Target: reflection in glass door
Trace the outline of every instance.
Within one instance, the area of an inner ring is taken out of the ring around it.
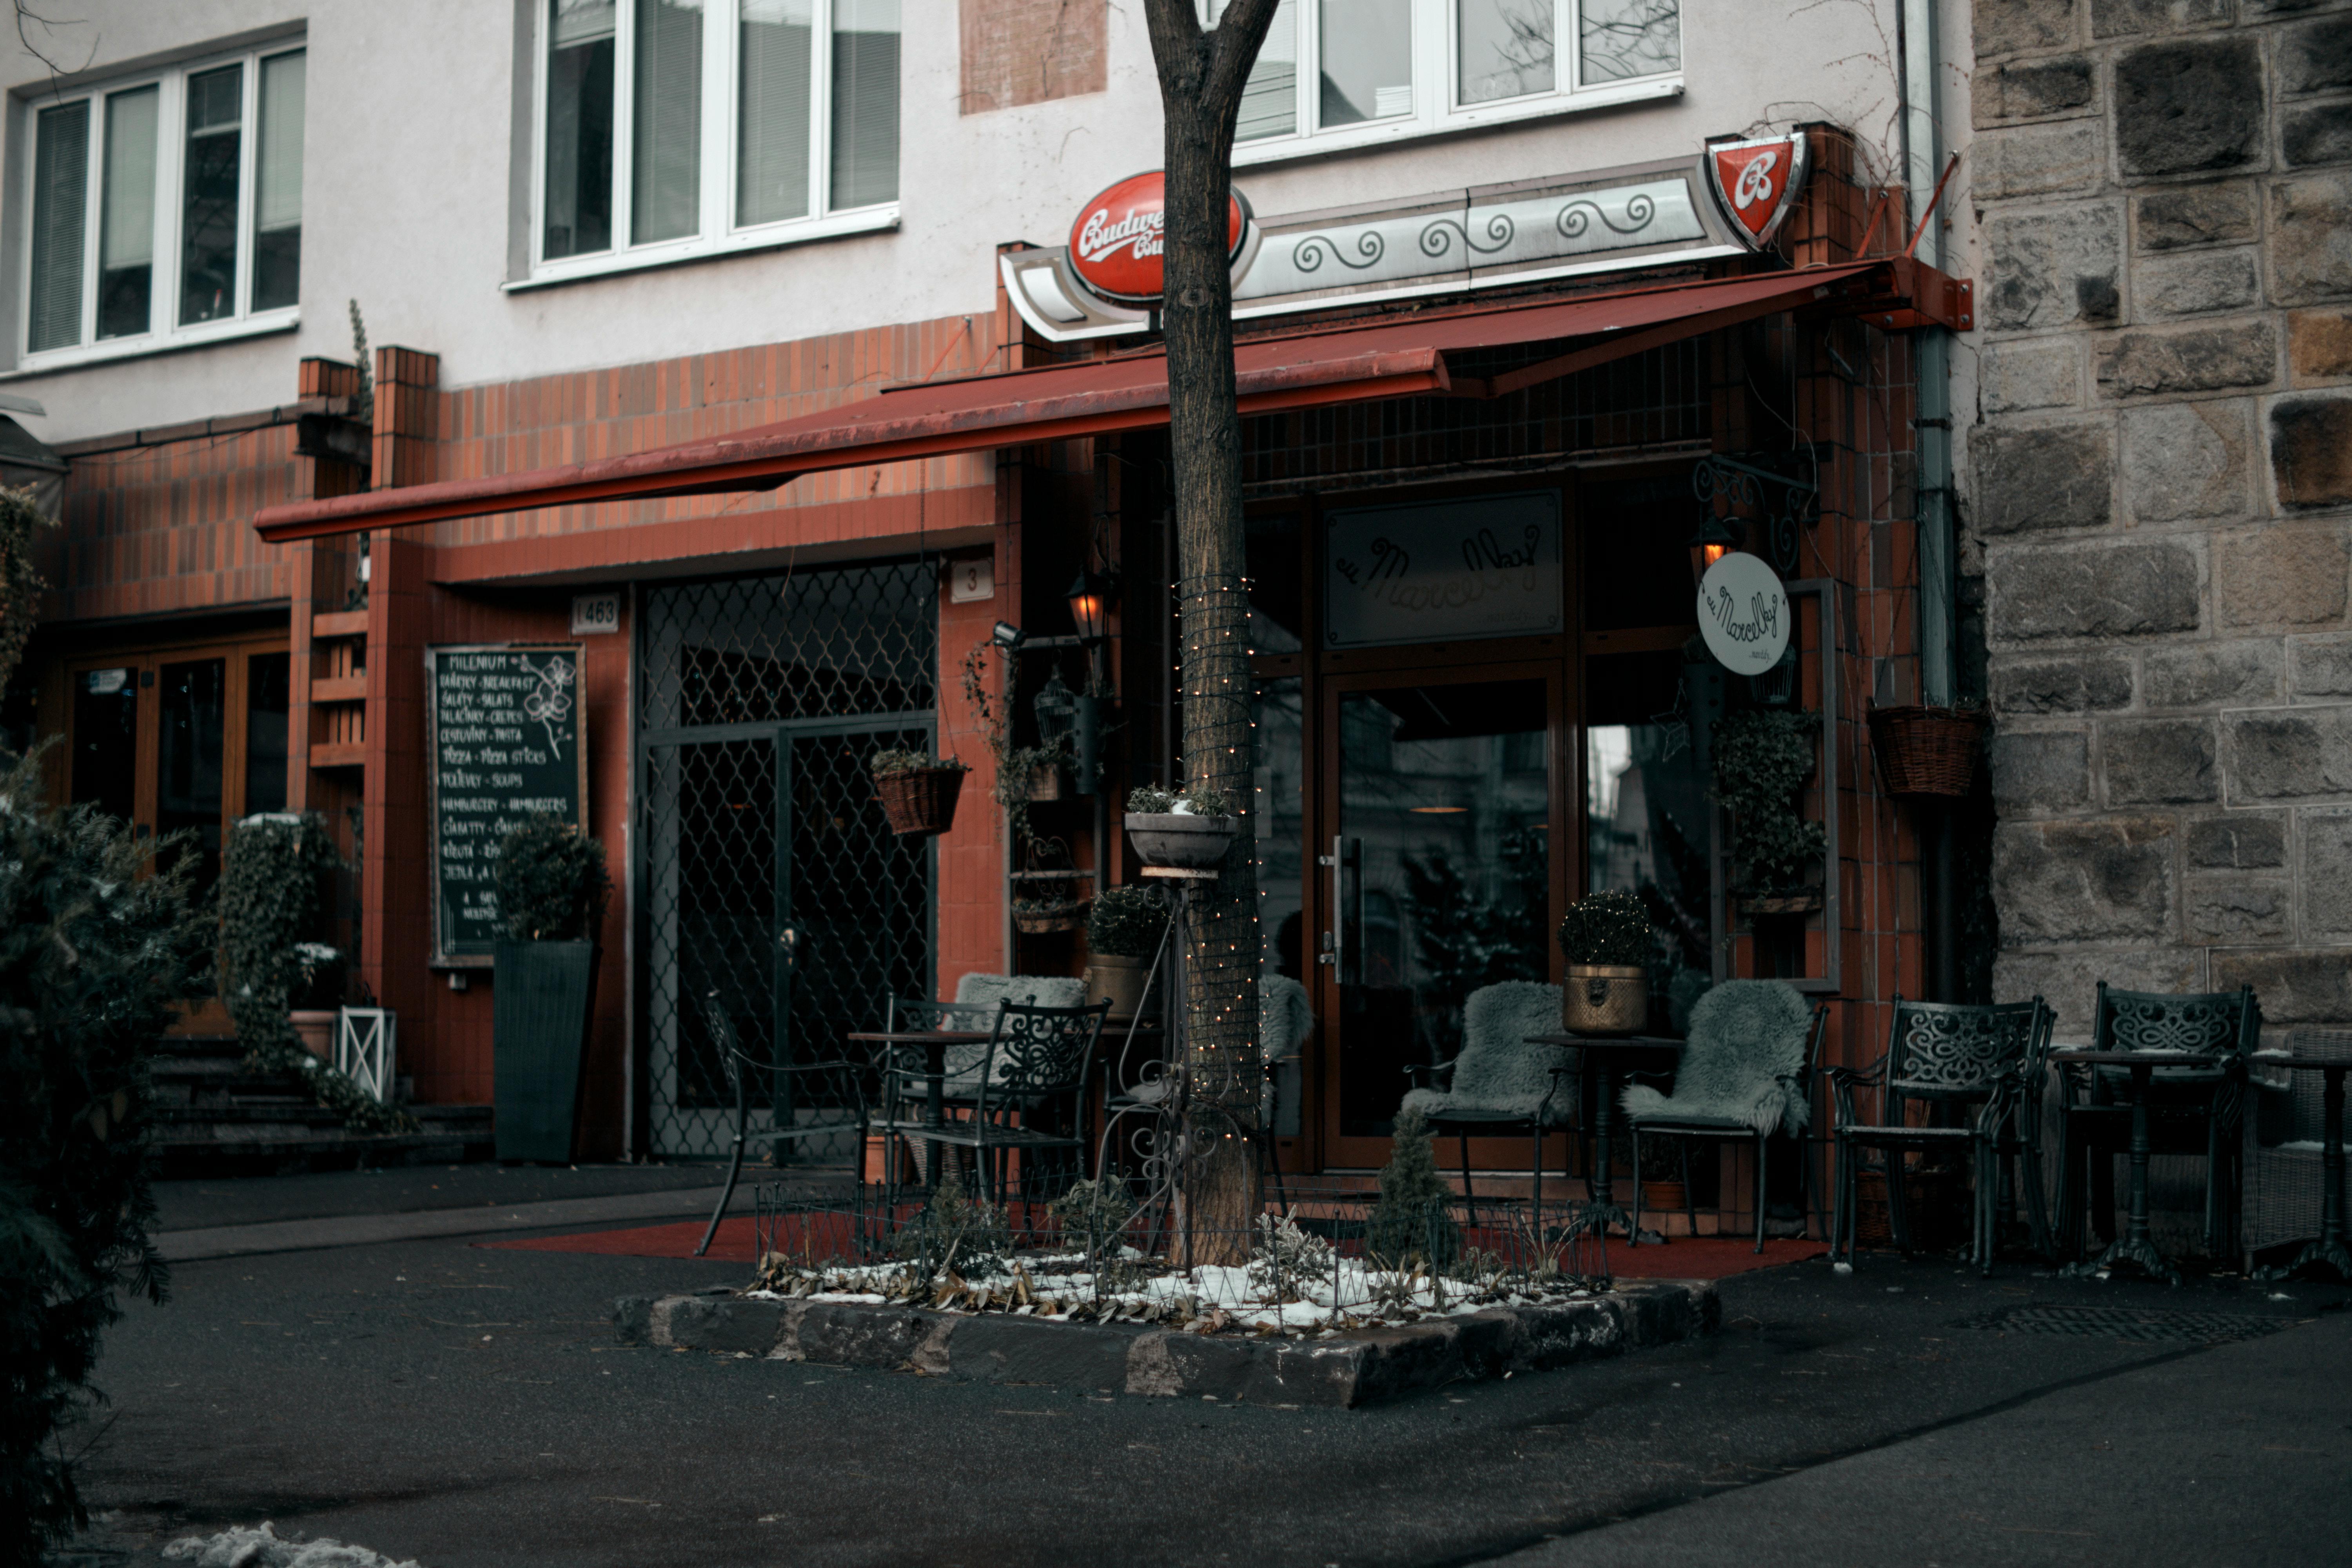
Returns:
[[[1260,680],[1253,708],[1253,794],[1248,818],[1255,832],[1261,942],[1261,1009],[1269,1011],[1282,1003],[1276,991],[1311,985],[1307,951],[1304,860],[1305,809],[1304,701],[1301,679],[1292,676]],[[1272,1125],[1277,1139],[1296,1139],[1302,1133],[1307,1078],[1303,1056],[1271,1062],[1273,1085]]]
[[[1352,678],[1331,693],[1339,757],[1336,830],[1320,854],[1333,912],[1320,936],[1323,963],[1337,984],[1337,1131],[1341,1140],[1386,1138],[1408,1081],[1405,1067],[1449,1061],[1461,1048],[1461,1006],[1471,991],[1501,981],[1548,977],[1553,803],[1548,760],[1549,715],[1556,707],[1554,678],[1375,685],[1373,677]],[[1340,1163],[1356,1163],[1372,1152],[1339,1149]]]

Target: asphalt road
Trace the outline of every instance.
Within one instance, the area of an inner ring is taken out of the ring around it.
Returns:
[[[2352,1323],[2344,1289],[2068,1281],[2011,1264],[1988,1282],[1944,1263],[1867,1259],[1852,1277],[1807,1263],[1725,1282],[1726,1332],[1713,1341],[1349,1413],[1132,1398],[619,1347],[607,1320],[611,1298],[739,1280],[743,1266],[496,1250],[448,1237],[184,1263],[168,1307],[137,1307],[111,1336],[100,1373],[113,1405],[84,1432],[86,1491],[106,1518],[78,1555],[86,1563],[149,1563],[171,1539],[265,1520],[442,1568],[502,1565],[1339,1563],[2339,1563],[2352,1558]],[[1991,1312],[2042,1302],[2190,1310],[2269,1318],[2278,1331],[2220,1347],[1963,1326]]]

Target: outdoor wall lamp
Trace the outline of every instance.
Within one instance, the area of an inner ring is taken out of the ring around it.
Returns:
[[[1081,643],[1092,644],[1103,640],[1107,635],[1108,612],[1116,594],[1116,585],[1110,579],[1089,570],[1081,570],[1065,595]]]
[[[1720,519],[1709,515],[1687,542],[1695,587],[1702,581],[1707,569],[1729,552],[1738,548],[1739,540]]]

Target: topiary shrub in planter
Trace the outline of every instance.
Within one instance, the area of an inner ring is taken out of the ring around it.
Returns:
[[[1588,1034],[1622,1034],[1639,1029],[1647,1019],[1649,993],[1648,964],[1653,950],[1653,927],[1640,897],[1620,889],[1594,892],[1569,908],[1558,932],[1567,964],[1562,993],[1562,1023],[1569,1031]]]
[[[1086,976],[1088,997],[1106,997],[1111,1002],[1111,1017],[1132,1018],[1143,1011],[1150,974],[1169,921],[1168,908],[1156,890],[1133,885],[1108,888],[1096,899],[1087,924],[1089,960]]]
[[[506,835],[495,871],[497,893],[506,931],[494,948],[493,1041],[496,1153],[499,1159],[569,1163],[572,1157],[597,957],[596,935],[611,888],[603,846],[572,825],[542,814]]]
[[[1796,795],[1814,771],[1819,714],[1801,710],[1751,709],[1731,714],[1717,722],[1711,741],[1714,797],[1733,815],[1732,891],[1751,907],[1764,903],[1790,909],[1820,907],[1821,888],[1807,882],[1808,871],[1826,852],[1823,826],[1801,817]]]
[[[118,1291],[164,1300],[168,1276],[148,1236],[156,1214],[149,1185],[151,1116],[149,1055],[179,1002],[206,994],[215,922],[190,904],[192,859],[149,876],[152,845],[136,842],[126,826],[88,807],[58,812],[43,804],[37,754],[0,761],[0,1562],[31,1563],[85,1521],[66,1452],[58,1432],[102,1397],[90,1382],[103,1331],[119,1319]]]
[[[1425,1113],[1416,1106],[1401,1110],[1394,1122],[1391,1159],[1377,1174],[1378,1198],[1368,1219],[1366,1247],[1375,1265],[1390,1270],[1405,1270],[1421,1264],[1433,1272],[1450,1265],[1460,1252],[1460,1234],[1446,1207],[1454,1193],[1437,1169]]]
[[[274,813],[253,816],[236,823],[225,846],[218,895],[222,994],[251,1068],[301,1077],[322,1105],[337,1112],[353,1132],[380,1133],[406,1130],[415,1124],[404,1114],[381,1104],[305,1046],[291,1016],[299,1005],[341,1005],[341,953],[325,943],[325,880],[344,865],[322,822],[315,814]]]

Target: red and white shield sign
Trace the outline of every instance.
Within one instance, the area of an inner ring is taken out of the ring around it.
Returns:
[[[1161,173],[1154,171],[1128,177],[1087,201],[1073,226],[1069,238],[1069,268],[1086,287],[1105,299],[1129,305],[1157,306],[1161,294],[1164,234],[1164,181]],[[1229,230],[1233,258],[1239,264],[1253,236],[1254,221],[1247,204],[1236,190],[1229,201]]]
[[[1710,143],[1705,158],[1709,182],[1720,208],[1747,245],[1759,250],[1769,243],[1794,205],[1809,172],[1807,139],[1802,132],[1793,131],[1782,136]]]

